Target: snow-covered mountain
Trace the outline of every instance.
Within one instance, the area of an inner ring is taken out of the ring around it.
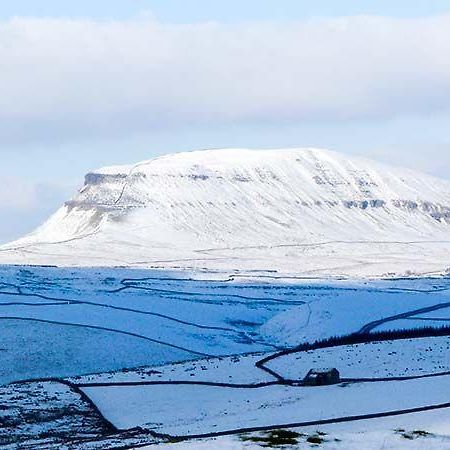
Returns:
[[[268,150],[224,149],[172,154],[133,165],[102,168],[86,175],[84,186],[73,199],[67,202],[43,225],[31,234],[0,249],[0,262],[69,265],[119,265],[219,269],[228,270],[275,270],[309,276],[344,275],[348,276],[441,272],[450,266],[450,183],[409,170],[394,168],[363,159],[344,156],[331,151],[314,149]]]

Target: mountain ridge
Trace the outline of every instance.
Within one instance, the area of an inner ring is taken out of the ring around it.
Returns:
[[[124,265],[153,265],[166,267],[165,261],[190,261],[208,268],[218,267],[231,270],[243,267],[258,269],[283,266],[283,260],[302,265],[309,255],[271,250],[331,246],[328,242],[337,243],[330,251],[337,259],[352,261],[362,258],[363,266],[367,261],[366,251],[342,250],[342,243],[383,246],[404,244],[419,245],[441,241],[445,256],[439,257],[434,267],[445,269],[448,256],[447,242],[450,238],[450,182],[407,169],[396,168],[361,158],[349,157],[328,150],[307,148],[270,150],[228,149],[197,151],[166,155],[132,165],[104,167],[88,173],[83,187],[75,197],[68,201],[43,225],[29,235],[1,248],[0,261],[12,262],[25,259],[28,253],[30,260],[73,265],[115,265],[118,259]],[[346,270],[329,271],[317,266],[319,275],[347,274]],[[385,256],[405,256],[408,252],[391,249]],[[110,250],[103,258],[99,250],[93,251],[93,247],[101,245]],[[259,248],[258,256],[242,250]],[[412,266],[406,270],[402,263],[400,272],[416,270]],[[48,255],[48,245],[57,252]],[[317,257],[326,257],[326,253],[319,252]],[[378,270],[369,274],[380,275]],[[180,267],[190,266],[182,262]]]

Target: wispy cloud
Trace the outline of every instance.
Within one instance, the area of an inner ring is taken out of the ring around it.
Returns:
[[[423,115],[447,111],[450,107],[450,15],[420,19],[397,19],[378,17],[355,17],[284,23],[263,22],[234,25],[209,24],[169,25],[146,19],[122,22],[99,22],[83,20],[33,19],[19,18],[0,24],[0,137],[3,143],[14,144],[38,139],[44,141],[77,139],[81,136],[125,135],[131,132],[166,127],[175,129],[178,125],[239,122],[274,124],[310,120],[337,121],[367,118],[388,118],[406,115]]]

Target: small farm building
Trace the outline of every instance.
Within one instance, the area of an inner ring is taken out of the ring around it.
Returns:
[[[312,386],[319,386],[337,384],[340,380],[340,376],[339,371],[335,368],[314,368],[309,371],[304,379],[304,384]]]

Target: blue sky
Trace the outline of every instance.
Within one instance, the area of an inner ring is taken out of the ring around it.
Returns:
[[[303,146],[323,147],[406,166],[449,178],[450,152],[450,58],[450,1],[276,0],[215,1],[199,0],[99,0],[93,1],[17,0],[3,4],[0,10],[0,171],[7,187],[0,194],[0,243],[30,232],[80,186],[87,171],[100,166],[134,162],[164,153],[202,148],[233,147],[269,148]]]
[[[292,20],[320,16],[338,16],[364,14],[404,17],[416,17],[446,13],[450,11],[449,1],[443,0],[314,0],[229,0],[223,1],[205,0],[76,0],[14,0],[3,4],[0,11],[0,18],[7,19],[14,16],[57,17],[88,17],[98,19],[114,18],[119,20],[132,18],[146,11],[151,12],[161,21],[176,23],[187,23],[209,21],[229,22],[259,20]]]

